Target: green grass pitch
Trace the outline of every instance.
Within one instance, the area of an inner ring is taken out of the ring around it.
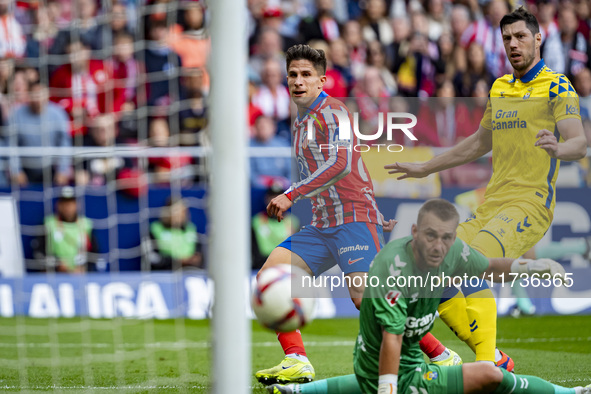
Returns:
[[[41,391],[64,392],[191,392],[210,393],[210,351],[211,335],[208,321],[172,320],[158,321],[124,320],[54,319],[0,318],[0,392],[26,392]],[[591,316],[547,316],[515,319],[501,317],[498,322],[498,346],[515,359],[517,373],[536,375],[555,383],[569,387],[591,383]],[[318,379],[344,374],[352,373],[352,345],[359,327],[356,319],[316,320],[303,330],[309,356],[315,367]],[[253,321],[252,371],[269,367],[282,360],[282,352],[274,333],[264,330]],[[448,346],[454,349],[467,361],[473,361],[473,353],[438,320],[432,332]],[[252,393],[265,393],[263,388],[253,377]],[[230,366],[227,372],[230,379],[232,372]]]

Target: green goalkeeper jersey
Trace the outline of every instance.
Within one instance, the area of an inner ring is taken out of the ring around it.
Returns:
[[[369,270],[367,284],[360,310],[360,330],[354,350],[354,365],[356,374],[369,379],[378,379],[379,355],[382,338],[382,329],[390,333],[403,335],[400,364],[401,370],[424,362],[418,342],[432,327],[440,300],[447,283],[440,282],[438,278],[447,278],[467,275],[480,277],[489,265],[488,259],[458,238],[452,246],[440,266],[423,272],[416,266],[411,245],[412,236],[390,242],[377,254]]]

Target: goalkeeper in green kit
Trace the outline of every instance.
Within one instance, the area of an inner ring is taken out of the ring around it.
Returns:
[[[444,278],[474,277],[498,280],[504,279],[506,287],[516,275],[534,275],[553,283],[572,282],[560,264],[550,259],[533,260],[494,258],[488,259],[455,236],[460,217],[453,205],[445,200],[435,199],[426,202],[420,209],[416,225],[412,225],[412,235],[388,243],[376,256],[368,273],[367,284],[360,310],[360,330],[354,350],[354,375],[341,376],[305,384],[275,385],[267,387],[270,393],[336,394],[373,393],[385,394],[406,393],[537,393],[569,393],[576,394],[591,393],[591,387],[564,388],[550,383],[538,377],[514,374],[489,364],[477,362],[454,366],[441,366],[425,363],[418,342],[432,327],[439,302],[445,287]]]

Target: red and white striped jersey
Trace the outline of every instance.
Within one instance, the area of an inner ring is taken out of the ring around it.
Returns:
[[[343,103],[322,92],[302,118],[298,116],[293,125],[294,155],[297,162],[300,181],[294,184],[285,192],[293,202],[303,198],[311,198],[313,212],[312,225],[319,228],[326,228],[354,222],[367,222],[383,225],[374,196],[372,181],[360,154],[353,147],[359,144],[358,139],[351,130],[351,140],[340,140],[337,122],[334,115],[326,113],[327,109],[346,111],[352,124],[352,117]],[[315,138],[308,140],[308,121],[313,118]]]

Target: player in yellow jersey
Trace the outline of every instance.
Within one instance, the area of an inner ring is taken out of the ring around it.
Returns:
[[[487,186],[484,202],[469,219],[458,227],[457,236],[490,258],[500,257],[517,258],[536,244],[547,230],[552,220],[556,197],[555,184],[561,160],[578,160],[586,155],[586,142],[579,112],[578,96],[565,76],[548,69],[540,56],[541,36],[536,18],[522,7],[502,17],[500,24],[505,51],[515,72],[499,78],[492,85],[486,111],[477,131],[449,150],[424,163],[394,163],[385,167],[392,174],[402,174],[398,179],[424,177],[430,174],[471,162],[492,150],[494,172]],[[496,348],[496,303],[485,281],[480,288],[463,288],[462,292],[443,300],[439,307],[440,316],[453,331],[473,349],[477,361],[492,362],[509,370],[513,368],[513,361]],[[438,340],[430,336],[425,339],[427,348],[443,348],[432,344]]]

